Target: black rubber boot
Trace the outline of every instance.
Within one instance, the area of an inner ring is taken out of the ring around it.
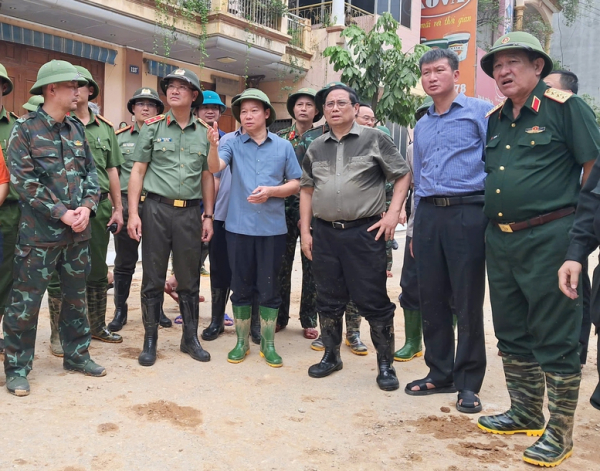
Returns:
[[[375,322],[370,322],[371,337],[375,348],[377,352],[377,361],[379,372],[376,380],[379,388],[385,391],[391,391],[399,388],[399,384],[393,364],[394,359],[395,343],[393,320],[389,322],[382,324]]]
[[[253,343],[257,344],[257,345],[261,343],[261,330],[260,315],[257,297],[255,296],[252,307],[252,311],[250,333],[251,339]]]
[[[112,332],[120,331],[127,322],[127,318],[128,308],[127,301],[130,291],[132,277],[128,275],[124,275],[116,273],[114,275],[114,295],[115,311],[113,320],[107,325],[108,329]]]
[[[186,295],[179,293],[179,305],[183,323],[183,333],[180,345],[180,350],[185,353],[189,354],[192,358],[198,361],[205,362],[210,361],[210,354],[202,348],[197,336],[199,317],[199,300],[197,295],[193,296]]]
[[[311,366],[308,371],[309,377],[320,378],[328,376],[334,372],[343,369],[343,363],[340,356],[340,347],[342,340],[342,335],[343,321],[341,317],[337,319],[327,318],[320,314],[321,335],[325,348],[325,352],[323,357],[319,363]]]
[[[159,325],[164,328],[168,328],[172,327],[172,322],[165,314],[162,306],[161,304],[160,314]]]
[[[148,298],[142,298],[141,301],[142,317],[145,331],[144,338],[143,350],[138,359],[139,364],[143,366],[152,366],[156,360],[156,356],[158,333],[158,323],[163,299],[162,297]]]
[[[224,317],[225,309],[229,296],[229,289],[211,288],[211,301],[212,305],[211,310],[211,323],[207,328],[203,330],[201,336],[203,340],[211,341],[217,339],[220,334],[224,332]]]
[[[596,328],[598,350],[597,348],[597,366],[599,378],[599,382],[594,391],[590,399],[590,402],[593,407],[600,410],[600,329]]]

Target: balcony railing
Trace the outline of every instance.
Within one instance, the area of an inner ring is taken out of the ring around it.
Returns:
[[[287,34],[291,36],[290,45],[298,47],[304,49],[305,35],[305,31],[309,29],[308,22],[303,18],[297,15],[288,12],[286,13],[288,30]]]
[[[232,14],[251,22],[276,30],[280,30],[282,18],[286,8],[280,0],[228,0],[228,13]]]
[[[312,26],[329,26],[335,23],[334,19],[332,16],[332,1],[328,2],[316,2],[315,4],[297,8],[290,9],[290,12],[300,17],[309,19]],[[363,10],[345,2],[345,24],[350,23],[351,19],[357,17],[374,15],[373,13]]]

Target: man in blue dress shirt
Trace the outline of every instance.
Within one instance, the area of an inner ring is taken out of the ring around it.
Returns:
[[[459,412],[474,413],[482,410],[481,402],[478,396],[484,377],[486,365],[483,318],[483,306],[485,290],[485,259],[484,236],[487,220],[483,213],[485,172],[483,159],[486,133],[486,113],[493,107],[484,101],[459,94],[455,87],[459,82],[458,57],[453,51],[437,49],[427,52],[420,61],[423,88],[435,102],[415,127],[414,154],[415,221],[414,226],[413,251],[416,262],[423,323],[426,363],[430,370],[426,378],[413,381],[406,386],[405,392],[410,395],[423,395],[459,392],[456,405]],[[455,358],[455,344],[451,303],[458,318],[458,344]]]
[[[284,208],[284,198],[298,192],[301,170],[290,142],[268,131],[267,127],[276,119],[275,111],[266,95],[258,89],[247,89],[232,104],[232,111],[246,133],[230,139],[218,150],[219,139],[217,126],[208,131],[211,147],[208,159],[209,170],[214,173],[230,167],[232,178],[229,204],[225,224],[230,266],[232,272],[231,287],[233,293],[231,297],[236,328],[237,344],[228,355],[229,363],[240,363],[249,352],[249,335],[254,292],[258,293],[259,309],[261,320],[261,345],[260,352],[270,367],[282,367],[282,359],[274,349],[274,338],[278,309],[281,302],[277,280],[286,243],[287,229]]]

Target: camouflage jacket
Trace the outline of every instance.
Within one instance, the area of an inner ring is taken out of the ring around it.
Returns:
[[[91,210],[90,217],[95,215],[100,195],[97,173],[91,152],[85,137],[83,126],[73,118],[67,116],[62,123],[57,122],[41,109],[26,115],[17,121],[12,131],[7,150],[11,182],[18,194],[22,213],[19,225],[19,244],[25,245],[46,246],[63,245],[88,240],[91,236],[90,224],[83,232],[76,233],[59,219],[68,211],[84,206]]]

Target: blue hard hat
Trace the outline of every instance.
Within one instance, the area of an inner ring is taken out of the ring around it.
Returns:
[[[203,91],[203,105],[218,105],[222,114],[227,108],[225,104],[221,100],[219,96],[216,92],[212,91]]]

